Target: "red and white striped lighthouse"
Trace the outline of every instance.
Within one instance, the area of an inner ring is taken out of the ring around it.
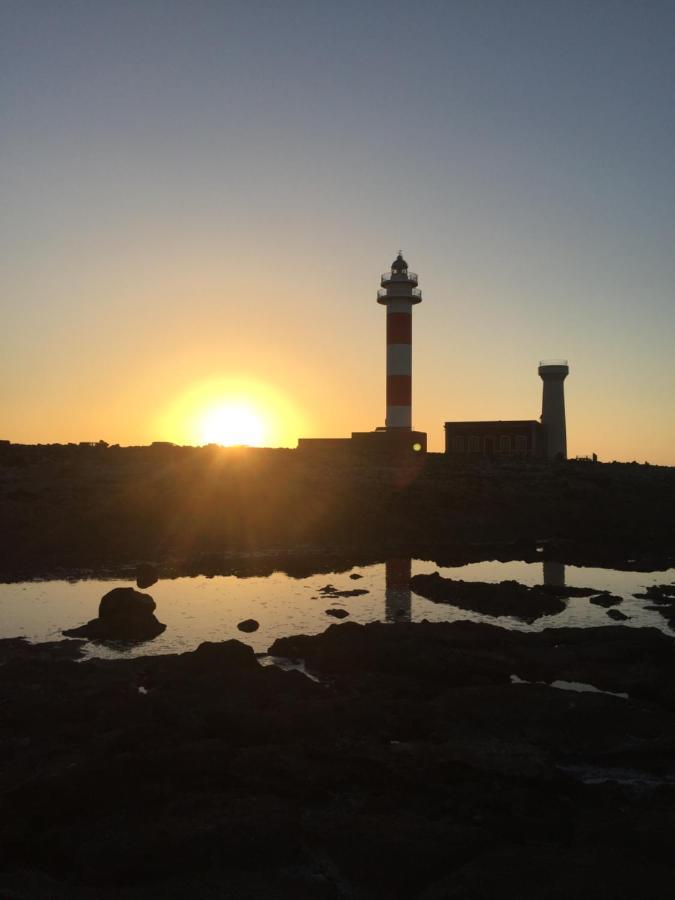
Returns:
[[[422,292],[417,286],[418,277],[415,273],[408,271],[408,265],[400,253],[392,264],[390,272],[384,273],[381,277],[382,288],[378,291],[377,301],[387,307],[387,372],[386,395],[386,418],[385,423],[387,431],[400,430],[411,431],[412,427],[411,403],[412,397],[412,306],[422,301]]]

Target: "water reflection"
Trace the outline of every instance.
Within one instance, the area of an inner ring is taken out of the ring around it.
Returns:
[[[410,587],[411,571],[411,557],[405,558],[395,558],[387,560],[385,566],[385,606],[387,622],[409,622],[411,618],[411,591]]]
[[[543,584],[548,586],[565,587],[565,564],[550,560],[543,560]]]

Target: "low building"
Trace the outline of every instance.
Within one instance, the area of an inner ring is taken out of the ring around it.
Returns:
[[[476,421],[448,422],[444,423],[445,435],[445,453],[457,457],[493,456],[540,456],[544,454],[542,424],[535,420],[520,420],[500,421]]]
[[[355,432],[348,438],[301,438],[298,442],[298,450],[318,454],[345,454],[362,456],[391,457],[399,459],[426,453],[427,447],[427,437],[426,433],[403,429],[389,430],[382,428],[371,432]]]

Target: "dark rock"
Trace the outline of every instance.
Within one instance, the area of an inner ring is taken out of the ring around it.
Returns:
[[[675,822],[672,781],[675,774],[675,641],[657,630],[619,627],[550,629],[537,633],[512,632],[490,624],[460,623],[331,625],[324,634],[277,641],[286,657],[297,651],[323,678],[317,684],[299,672],[259,665],[251,648],[238,641],[206,643],[189,653],[79,662],[25,657],[8,660],[0,679],[1,896],[114,900],[175,900],[184,896],[330,900],[340,897],[443,900],[574,898],[581,900],[658,900],[672,895],[675,867],[670,845]],[[639,700],[560,690],[541,684],[510,684],[513,672],[527,680],[575,680],[641,696]]]
[[[165,630],[166,626],[158,621],[153,613],[157,605],[149,595],[140,593],[131,588],[120,587],[109,591],[100,601],[98,618],[74,629],[64,630],[63,634],[69,637],[80,637],[102,641],[142,641],[154,639]]]
[[[419,574],[412,577],[410,582],[411,588],[414,592],[434,602],[447,604],[494,616],[512,616],[531,623],[541,616],[558,614],[564,610],[565,604],[555,592],[559,590],[569,590],[541,586],[527,587],[515,581],[506,581],[496,584],[447,579],[436,572],[428,575]]]
[[[349,575],[349,578],[353,580],[357,580],[363,578],[362,574],[357,573],[353,573]]]
[[[86,641],[82,640],[65,640],[32,644],[22,637],[0,639],[0,664],[12,659],[53,660],[72,660],[81,658],[83,654],[83,647]]]
[[[102,597],[99,607],[99,619],[110,619],[122,616],[140,616],[153,612],[156,608],[155,602],[151,596],[137,591],[129,587],[119,587],[113,589]]]
[[[341,619],[345,618],[349,616],[349,611],[339,608],[330,608],[325,611],[326,615]]]
[[[251,633],[257,631],[259,627],[259,623],[253,619],[247,619],[237,624],[237,628],[242,632]]]
[[[603,593],[589,598],[589,602],[592,604],[607,608],[620,604],[622,602],[622,598],[608,593]]]
[[[191,669],[216,675],[225,671],[242,670],[257,671],[258,665],[253,649],[247,645],[237,640],[232,639],[221,642],[204,642],[198,646],[196,650],[188,653],[182,654],[179,658],[182,663]]]
[[[338,598],[341,597],[351,597],[364,595],[370,592],[366,589],[337,590],[333,585],[329,584],[317,590],[324,597]]]
[[[144,589],[150,587],[158,581],[159,575],[156,566],[149,563],[142,563],[138,565],[136,572],[136,583],[139,588]]]
[[[668,604],[675,602],[675,584],[673,585],[656,585],[648,587],[645,592],[633,594],[635,597],[641,599],[648,599],[655,602]]]
[[[630,617],[618,610],[614,609],[607,609],[607,616],[617,621],[624,621],[629,619]]]

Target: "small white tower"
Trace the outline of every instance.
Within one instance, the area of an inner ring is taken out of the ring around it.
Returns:
[[[539,365],[538,372],[543,381],[542,411],[541,420],[544,432],[545,457],[549,459],[567,459],[565,406],[564,397],[564,381],[569,373],[569,368],[567,360],[542,360]]]

